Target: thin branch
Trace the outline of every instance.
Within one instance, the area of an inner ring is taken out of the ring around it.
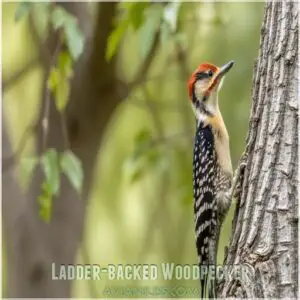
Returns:
[[[130,83],[129,84],[129,89],[131,89],[135,87],[137,85],[143,82],[146,74],[147,74],[149,69],[156,54],[158,48],[160,36],[160,30],[158,30],[155,35],[151,48],[147,56],[144,61],[141,65],[139,70],[137,72],[134,80]]]
[[[131,89],[140,84],[143,83],[145,76],[148,72],[151,66],[153,59],[156,55],[158,49],[160,37],[161,32],[159,28],[155,34],[153,42],[151,46],[151,48],[145,60],[141,65],[139,70],[137,72],[135,78],[129,85],[129,89]],[[167,2],[163,2],[162,5],[165,6],[169,3]]]
[[[3,158],[2,163],[2,171],[3,173],[7,171],[14,165],[18,162],[25,148],[30,136],[35,130],[38,124],[36,123],[38,122],[33,122],[35,123],[32,123],[27,127],[22,135],[22,136],[16,151],[9,157]]]
[[[167,67],[165,68],[163,74],[162,72],[158,74],[152,76],[146,77],[147,72],[150,66],[150,64],[149,63],[148,68],[142,68],[141,66],[141,70],[136,73],[139,73],[141,75],[135,75],[136,79],[134,80],[130,83],[128,83],[129,88],[134,88],[138,85],[144,84],[150,81],[156,81],[165,78],[165,72],[168,72],[168,77],[169,77],[178,81],[182,79],[176,78],[177,75],[176,74],[175,70],[172,70],[172,62],[174,62],[174,60],[172,60],[172,57],[168,57],[166,63]],[[153,59],[154,55],[153,55],[151,59]],[[172,78],[172,76],[175,76],[175,77],[175,78]]]
[[[152,101],[151,105],[157,109],[162,110],[164,110],[170,112],[182,113],[182,110],[186,108],[187,105],[186,104],[174,105],[176,104],[158,103]],[[147,110],[147,112],[149,108],[147,104],[141,101],[140,101],[138,97],[134,95],[132,95],[129,97],[134,99],[132,100],[125,100],[130,104],[135,106],[141,109]]]
[[[34,57],[28,62],[19,70],[16,72],[9,78],[5,80],[3,80],[2,85],[2,90],[5,92],[10,88],[27,73],[34,67],[38,64],[39,60],[39,57]]]
[[[47,85],[46,83],[46,85],[45,104],[43,117],[41,121],[43,134],[42,139],[42,151],[45,151],[47,147],[47,141],[49,129],[49,118],[51,99],[51,92]],[[62,44],[62,38],[60,38],[57,43],[52,59],[51,64],[51,66],[55,64],[56,60],[61,48]],[[58,34],[60,33],[59,31]]]
[[[65,113],[62,111],[60,114],[61,118],[62,132],[65,145],[65,149],[70,149],[70,142],[67,128],[66,123]]]
[[[151,141],[149,143],[144,149],[144,151],[150,150],[151,148],[159,146],[165,146],[170,142],[172,142],[180,138],[185,138],[188,136],[192,137],[193,136],[194,128],[190,128],[187,130],[185,130],[181,132],[175,133],[170,135],[160,136],[156,139],[154,139]]]
[[[14,154],[10,157],[3,159],[3,171],[7,171],[11,166],[18,162],[25,147],[27,143],[29,135],[36,129],[39,123],[40,122],[36,122],[36,121],[27,128],[22,136],[19,146]],[[44,114],[41,124],[42,124],[43,134],[43,150],[47,149],[46,148],[47,139],[49,127],[49,114],[50,110],[51,94],[50,90],[46,87],[45,103]],[[14,83],[30,70],[33,66],[39,62],[39,56],[34,58],[18,72],[5,82],[2,84],[3,89],[10,87]],[[55,64],[56,59],[59,53],[61,46],[61,39],[59,39],[56,47],[51,61],[51,65]]]
[[[46,149],[47,140],[49,129],[49,120],[50,104],[51,98],[50,94],[50,90],[47,88],[46,92],[45,101],[44,113],[42,121],[43,138],[42,147],[43,151],[47,150]]]
[[[25,131],[23,135],[15,153],[11,156],[7,158],[3,158],[3,171],[5,172],[14,164],[19,161],[21,155],[24,150],[30,135],[38,126],[38,122],[35,122],[25,129]],[[43,136],[43,150],[47,149],[46,148],[47,139],[49,127],[49,117],[51,97],[51,91],[47,88],[46,92],[45,101],[44,116],[42,120]],[[24,74],[29,70],[24,71],[25,67],[14,75],[8,81],[3,83],[3,88],[7,87],[6,88],[17,80]],[[62,43],[59,42],[57,48],[53,57],[53,63],[55,63],[58,54]],[[35,62],[38,62],[38,59],[36,58]],[[33,60],[30,65],[32,66]],[[29,69],[29,63],[27,67]]]

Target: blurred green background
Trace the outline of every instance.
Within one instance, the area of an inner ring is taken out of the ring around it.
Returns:
[[[90,199],[86,221],[84,242],[78,254],[78,263],[91,263],[105,266],[109,264],[156,264],[171,262],[183,264],[193,264],[197,262],[194,237],[192,186],[192,157],[195,120],[187,97],[187,80],[190,73],[202,62],[209,62],[219,65],[235,59],[235,66],[228,74],[220,94],[220,106],[230,137],[230,144],[233,166],[235,167],[244,149],[251,101],[251,85],[254,60],[258,55],[260,31],[263,15],[263,3],[183,3],[180,10],[177,32],[161,42],[145,81],[136,87],[129,96],[117,109],[107,128],[107,132],[99,150],[99,158],[95,170],[94,184]],[[25,130],[37,116],[39,99],[42,86],[42,68],[37,64],[13,85],[3,92],[3,105],[13,147],[16,148]],[[18,24],[14,20],[14,15],[17,4],[5,3],[3,7],[2,22],[2,45],[3,79],[8,78],[36,55],[37,51],[28,27],[28,19],[24,18]],[[100,281],[75,281],[73,285],[73,296],[80,297],[101,296],[105,286],[144,286],[155,285],[172,286],[176,285],[199,286],[198,281],[138,281],[107,281],[105,277]],[[128,82],[132,79],[141,60],[141,36],[129,29],[124,39],[118,65],[122,78]],[[219,264],[224,260],[224,246],[229,243],[234,206],[233,204],[222,231],[218,258]],[[33,137],[31,137],[22,156],[19,172],[20,182],[25,189],[30,176],[22,163],[33,151]],[[3,274],[4,290],[6,278]],[[95,4],[91,3],[91,12]],[[152,143],[146,143],[151,139]],[[3,260],[5,265],[5,254]]]

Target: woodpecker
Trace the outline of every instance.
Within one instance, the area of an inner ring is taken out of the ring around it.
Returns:
[[[201,297],[205,299],[208,288],[209,298],[216,298],[216,280],[215,276],[216,258],[220,229],[223,221],[230,207],[234,186],[233,173],[230,154],[229,141],[229,136],[218,105],[218,93],[221,88],[225,75],[234,66],[234,61],[231,61],[221,67],[208,63],[202,63],[193,73],[188,82],[188,89],[190,102],[196,118],[196,131],[194,143],[193,162],[193,181],[194,209],[196,240],[196,245],[201,277],[200,281],[201,285]]]

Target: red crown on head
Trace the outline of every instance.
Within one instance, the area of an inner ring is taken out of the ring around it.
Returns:
[[[188,86],[189,98],[192,99],[192,96],[193,86],[196,80],[196,74],[200,72],[206,72],[204,71],[212,70],[214,73],[218,71],[219,69],[218,67],[212,64],[208,63],[203,63],[198,66],[198,67],[192,74],[188,82]]]

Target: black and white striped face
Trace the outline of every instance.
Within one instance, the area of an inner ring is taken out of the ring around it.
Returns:
[[[209,90],[210,85],[212,85],[213,79],[217,71],[214,71],[213,69],[209,69],[205,71],[196,72],[195,77],[196,79],[193,85],[193,90],[192,92],[193,96],[192,107],[196,116],[198,120],[204,119],[208,115],[213,115],[217,111],[218,107],[217,94],[222,83],[222,80],[216,84],[214,88],[210,91]]]
[[[189,95],[192,103],[191,104],[197,119],[201,120],[207,115],[212,115],[218,111],[218,99],[217,95],[222,86],[223,80],[225,75],[232,66],[233,64],[233,60],[227,64],[219,68],[211,64],[206,63],[200,65],[192,75],[189,81],[188,85],[189,91]]]
[[[210,69],[206,71],[201,71],[197,73],[196,74],[196,80],[194,84],[193,91],[194,96],[197,100],[201,101],[205,100],[204,98],[206,94],[206,91],[209,86],[211,79],[212,78],[214,74],[213,70]]]

